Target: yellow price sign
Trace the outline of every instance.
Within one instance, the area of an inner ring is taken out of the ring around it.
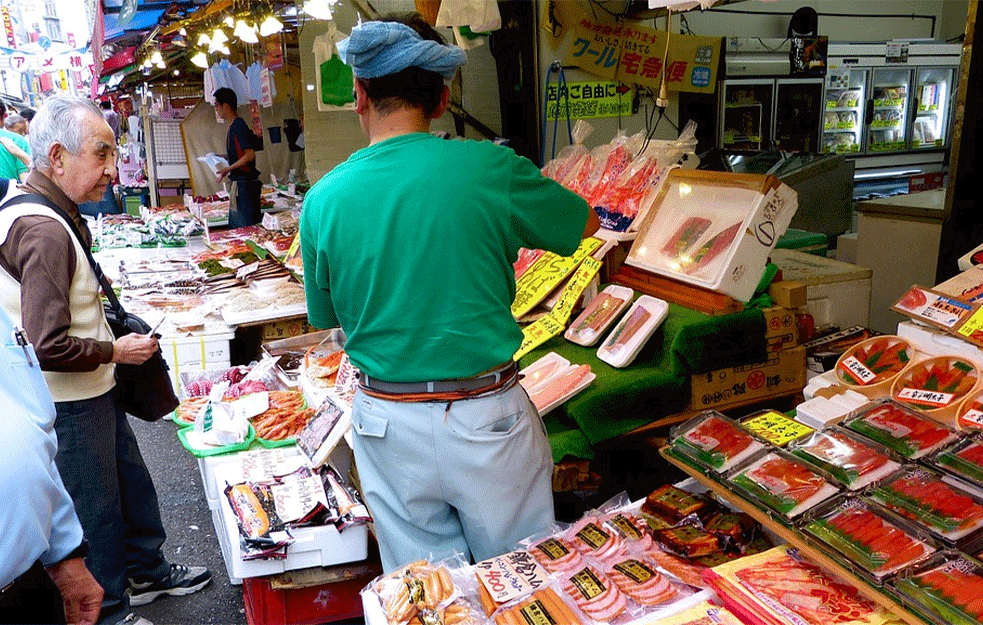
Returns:
[[[523,328],[523,340],[519,348],[512,358],[517,361],[532,350],[541,345],[550,339],[562,333],[565,329],[565,324],[558,321],[550,315],[546,315],[539,319],[535,322]]]
[[[768,411],[742,422],[743,426],[775,445],[781,447],[792,441],[805,436],[813,432],[813,428],[792,419],[787,416],[775,411]]]
[[[601,245],[601,241],[592,237],[583,240],[574,254],[568,257],[563,257],[547,252],[516,282],[516,295],[511,308],[513,316],[517,319],[530,312],[533,308],[544,300],[584,259],[588,257]]]
[[[976,311],[958,328],[957,333],[972,342],[978,345],[983,345],[983,307]]]
[[[565,325],[570,319],[574,307],[589,284],[599,271],[602,265],[602,261],[589,257],[584,260],[572,276],[550,314],[553,318]]]

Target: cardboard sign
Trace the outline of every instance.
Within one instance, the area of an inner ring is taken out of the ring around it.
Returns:
[[[516,282],[516,295],[511,308],[513,316],[518,319],[529,312],[541,302],[589,256],[601,245],[601,240],[591,237],[582,241],[580,245],[573,255],[566,257],[562,257],[549,252],[543,254],[525,274]]]
[[[743,426],[775,445],[781,447],[792,441],[797,440],[813,432],[813,428],[792,419],[776,411],[766,411],[742,422]]]
[[[953,332],[975,313],[978,307],[947,295],[915,285],[903,295],[891,309],[919,321]]]
[[[548,572],[526,551],[515,551],[478,563],[474,566],[476,576],[497,604],[502,604],[514,599],[527,596],[547,584],[549,580]]]

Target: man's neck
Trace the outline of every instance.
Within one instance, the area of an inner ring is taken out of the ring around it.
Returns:
[[[397,136],[421,132],[426,133],[430,131],[430,120],[425,118],[419,108],[403,108],[383,116],[378,115],[374,110],[369,114],[368,124],[369,146]]]

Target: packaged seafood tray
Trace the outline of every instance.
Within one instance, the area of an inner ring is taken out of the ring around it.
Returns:
[[[926,459],[926,464],[967,481],[983,489],[983,441],[977,438],[967,438],[957,442],[933,455],[930,459]]]
[[[668,314],[668,303],[663,300],[642,294],[635,302],[597,351],[598,358],[612,366],[620,368],[626,367],[633,362],[644,345],[659,327]]]
[[[850,431],[837,428],[828,428],[820,432],[816,432],[808,438],[791,444],[788,450],[794,455],[824,470],[840,484],[850,490],[859,490],[897,471],[901,466],[901,461],[885,448]]]
[[[978,388],[967,394],[957,409],[956,422],[957,427],[961,429],[972,430],[983,430],[983,388]]]
[[[758,502],[788,519],[793,519],[818,504],[829,499],[838,493],[838,488],[829,482],[824,472],[789,454],[775,449],[754,459],[744,466],[734,469],[728,477],[729,482],[752,500]]]
[[[634,297],[634,291],[630,288],[618,285],[610,285],[604,289],[592,300],[564,333],[566,339],[576,344],[584,346],[592,346],[601,338],[610,326],[631,303]]]
[[[977,386],[980,376],[980,368],[968,359],[956,356],[940,356],[916,362],[896,377],[891,388],[891,397],[900,403],[920,411],[938,421],[952,426],[956,425],[956,412],[961,401]]]
[[[897,617],[860,594],[856,587],[829,574],[808,560],[796,549],[786,545],[715,567],[706,573],[706,578],[728,608],[747,623],[795,623],[801,625],[898,625]]]
[[[834,368],[837,382],[871,398],[884,397],[888,396],[894,379],[911,364],[914,349],[906,340],[897,336],[888,335],[875,337],[865,340],[846,351],[839,357]]]
[[[902,405],[892,400],[878,400],[847,417],[842,423],[845,427],[883,445],[908,460],[918,459],[956,440],[957,435],[954,431],[919,412]]]
[[[923,467],[908,466],[868,491],[867,497],[899,515],[917,523],[947,543],[970,550],[979,544],[983,536],[983,499],[972,493],[969,487],[961,487],[957,480],[945,480],[942,475]]]
[[[855,572],[880,585],[886,578],[907,568],[923,562],[939,551],[939,546],[927,532],[884,510],[877,505],[852,496],[844,496],[832,500],[810,512],[800,527],[805,533],[815,538],[820,549],[832,548],[840,556],[847,559]]]
[[[755,437],[744,427],[722,414],[715,411],[705,411],[671,430],[671,449],[691,459],[701,466],[719,473],[724,473],[766,448],[766,444]]]
[[[554,352],[550,352],[520,371],[520,383],[526,391],[541,416],[551,411],[588,387],[596,377],[588,364],[576,365]]]
[[[983,563],[954,550],[940,554],[925,564],[892,581],[891,586],[906,605],[936,625],[977,625],[983,621]]]

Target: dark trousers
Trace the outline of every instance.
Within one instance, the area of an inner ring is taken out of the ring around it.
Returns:
[[[0,624],[17,624],[21,625],[32,624],[60,624],[65,622],[61,598],[57,588],[39,561],[35,563],[32,567],[18,578],[0,594]]]
[[[57,465],[64,483],[73,500],[90,549],[86,564],[105,592],[100,622],[111,622],[124,616],[129,607],[125,593],[128,577],[164,578],[169,572],[169,564],[164,558],[161,547],[166,537],[161,520],[157,493],[125,414],[110,391],[93,399],[56,403],[55,429],[58,439]]]
[[[262,182],[258,180],[231,180],[229,220],[229,228],[238,228],[258,224],[262,221],[261,200]]]

